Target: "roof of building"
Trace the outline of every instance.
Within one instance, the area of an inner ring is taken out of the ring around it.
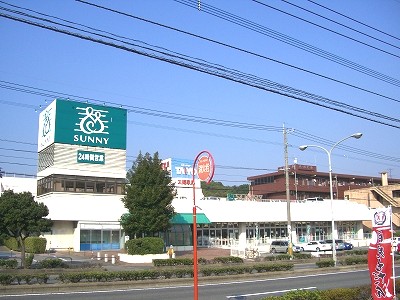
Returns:
[[[289,166],[289,171],[292,172],[296,171],[296,175],[314,175],[322,177],[329,177],[329,172],[323,172],[317,171],[316,166],[301,165],[304,167],[302,168],[294,168],[294,164]],[[381,181],[382,177],[381,176],[377,177],[361,175],[347,174],[342,174],[333,172],[333,176],[342,178],[343,179],[355,179],[364,180],[369,181],[367,180]],[[277,171],[248,177],[247,178],[249,181],[268,176],[284,176],[284,168],[280,167]],[[389,182],[400,183],[400,179],[388,178]]]

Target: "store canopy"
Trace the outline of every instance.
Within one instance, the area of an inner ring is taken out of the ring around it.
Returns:
[[[191,213],[178,213],[172,218],[171,223],[174,224],[193,224],[193,214]],[[197,213],[196,216],[196,223],[199,224],[208,224],[212,223],[210,221],[204,213]]]

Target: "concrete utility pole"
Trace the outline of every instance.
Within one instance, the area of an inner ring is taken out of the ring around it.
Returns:
[[[293,255],[292,246],[292,238],[291,219],[290,196],[289,177],[288,156],[288,148],[287,135],[287,131],[284,125],[283,126],[284,148],[284,158],[285,164],[284,168],[285,172],[285,183],[286,189],[287,211],[287,223],[288,221],[287,228],[289,240],[288,253],[291,257]]]

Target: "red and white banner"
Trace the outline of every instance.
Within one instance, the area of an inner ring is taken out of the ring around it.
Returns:
[[[386,208],[381,208],[371,209],[372,215],[372,237],[368,253],[368,264],[371,281],[371,293],[374,300],[380,299],[381,300],[390,300],[394,299],[393,263],[392,242],[392,229],[391,218],[392,214],[391,207]]]

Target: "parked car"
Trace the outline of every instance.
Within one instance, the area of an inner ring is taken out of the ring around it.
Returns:
[[[352,244],[348,242],[344,242],[344,250],[352,250],[353,248],[353,244]]]
[[[293,252],[297,252],[296,253],[303,251],[301,247],[297,245],[293,244],[292,243],[292,248]]]
[[[289,245],[289,243],[290,242],[281,240],[271,241],[270,252],[273,253],[288,253]],[[300,252],[302,248],[293,244],[292,244],[292,251],[295,252]]]
[[[270,251],[270,253],[287,253],[288,251],[288,241],[278,240],[276,240],[271,242]]]
[[[336,250],[341,251],[341,250],[345,250],[344,241],[340,239],[335,239],[336,249]],[[327,244],[332,244],[333,242],[333,240],[325,240]]]
[[[331,250],[332,249],[332,245],[330,244],[328,244],[324,241],[312,241],[304,245],[300,248],[303,248],[303,251],[308,251],[315,252]]]

